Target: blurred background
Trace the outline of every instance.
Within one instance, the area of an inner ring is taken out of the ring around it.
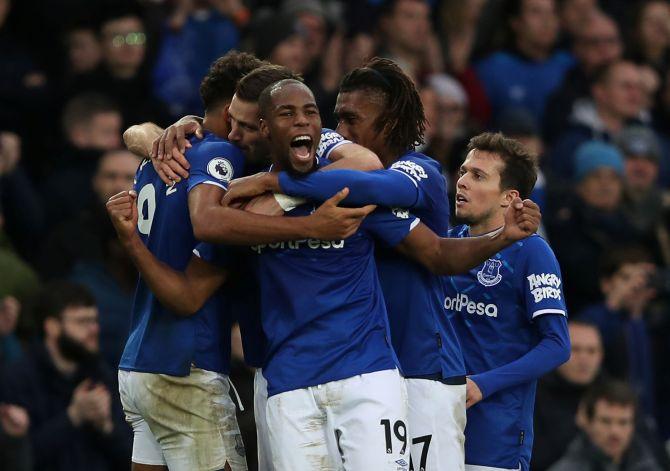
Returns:
[[[670,2],[663,0],[287,0],[283,1],[223,0],[0,0],[0,379],[0,469],[128,469],[131,436],[120,414],[114,374],[125,342],[136,277],[135,269],[117,242],[103,204],[112,195],[131,186],[140,159],[123,149],[121,134],[127,126],[151,120],[164,127],[186,114],[203,114],[197,87],[212,61],[232,49],[243,50],[301,73],[315,94],[325,127],[336,127],[332,114],[341,76],[374,56],[391,57],[412,77],[421,95],[429,122],[422,151],[440,162],[451,191],[469,138],[485,130],[503,131],[540,154],[541,174],[532,197],[543,209],[542,235],[548,239],[561,263],[574,352],[570,362],[539,382],[533,469],[546,470],[568,450],[570,442],[582,432],[592,439],[592,416],[581,414],[579,404],[588,388],[605,378],[620,380],[636,394],[635,425],[620,441],[632,452],[650,454],[662,469],[668,469],[665,449],[670,437],[670,13]],[[233,377],[248,411],[240,414],[250,468],[256,470],[251,371],[241,362],[241,346],[237,343]],[[65,357],[87,367],[85,376],[72,376]]]

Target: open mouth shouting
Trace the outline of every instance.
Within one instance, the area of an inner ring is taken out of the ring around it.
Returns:
[[[291,160],[299,164],[306,164],[311,162],[313,158],[312,152],[313,146],[313,138],[309,135],[303,134],[294,137],[290,143],[290,152]]]
[[[455,197],[455,202],[457,207],[459,207],[463,205],[468,202],[468,199],[461,193],[457,193]]]

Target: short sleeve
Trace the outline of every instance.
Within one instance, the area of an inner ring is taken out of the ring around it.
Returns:
[[[316,155],[317,159],[328,159],[332,151],[343,144],[351,143],[351,141],[347,140],[338,133],[330,129],[323,128],[321,134],[320,142],[317,148]]]
[[[193,254],[202,260],[217,267],[226,269],[231,267],[235,263],[237,254],[238,253],[235,248],[224,245],[218,245],[202,242],[193,249]]]
[[[523,242],[529,246],[524,250],[523,271],[523,289],[527,314],[531,321],[537,317],[548,314],[555,314],[567,316],[567,311],[563,291],[563,287],[559,264],[553,252],[546,242],[538,236],[533,236]]]
[[[397,209],[379,208],[365,218],[363,224],[363,228],[369,232],[377,239],[389,247],[393,247],[397,245],[408,236],[411,231],[419,224],[420,220],[405,209]]]
[[[209,184],[217,186],[227,190],[229,182],[233,179],[243,175],[245,162],[243,153],[237,148],[231,144],[225,141],[217,142],[203,142],[199,145],[192,148],[187,151],[186,156],[191,166],[189,171],[188,188],[189,193],[195,187],[200,184]]]

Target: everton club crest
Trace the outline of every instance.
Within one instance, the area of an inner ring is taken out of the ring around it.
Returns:
[[[483,285],[488,287],[496,285],[501,281],[502,277],[500,273],[500,267],[502,266],[502,262],[500,260],[488,259],[484,264],[480,271],[477,274],[477,278],[479,282]]]

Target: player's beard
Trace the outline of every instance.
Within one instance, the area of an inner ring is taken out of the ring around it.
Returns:
[[[79,365],[84,365],[86,366],[94,364],[99,359],[99,352],[92,352],[86,348],[83,344],[65,333],[61,333],[57,340],[59,349],[61,353],[66,359],[76,363]]]

